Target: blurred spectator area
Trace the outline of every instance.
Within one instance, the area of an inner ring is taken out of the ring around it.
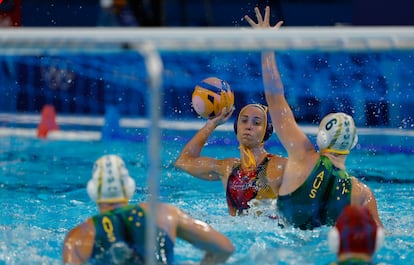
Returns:
[[[21,0],[0,0],[0,27],[8,27],[12,26],[16,27],[21,26]]]
[[[152,20],[159,21],[165,26],[246,26],[246,22],[241,18],[246,14],[254,16],[253,7],[257,5],[261,6],[270,5],[272,9],[272,21],[285,20],[285,26],[326,26],[342,24],[349,25],[414,25],[414,17],[411,12],[414,8],[414,0],[396,0],[392,1],[378,0],[261,0],[257,1],[251,0],[129,0],[135,14],[140,14],[141,23],[145,23],[144,16],[150,16],[154,13],[159,13],[158,17]],[[57,1],[37,0],[24,0],[22,4],[22,26],[96,26],[100,7],[100,0],[61,0]],[[151,7],[151,2],[160,2],[160,7],[155,6],[155,11]],[[3,0],[5,2],[21,2],[18,0]]]
[[[264,7],[266,4],[272,6],[273,21],[284,19],[286,26],[317,25],[323,25],[348,24],[352,23],[352,0],[263,0],[259,1],[233,0],[163,0],[159,12],[163,18],[160,19],[165,26],[246,26],[246,22],[241,19],[246,14],[254,16],[253,7],[257,5]],[[23,26],[95,26],[97,21],[100,5],[100,0],[61,0],[57,1],[41,0],[24,0],[22,6],[22,22]],[[130,0],[133,4],[130,6],[144,6],[145,12],[150,13],[151,9],[149,2],[155,0]]]

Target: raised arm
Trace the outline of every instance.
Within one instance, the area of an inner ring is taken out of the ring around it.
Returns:
[[[304,156],[304,153],[310,151],[314,151],[314,147],[308,138],[297,124],[292,111],[284,95],[284,87],[278,68],[274,52],[270,51],[263,51],[261,56],[263,85],[265,90],[265,95],[269,108],[270,113],[275,131],[284,147],[287,151],[290,159],[297,157],[301,160]],[[255,10],[257,19],[257,23],[247,16],[244,17],[252,27],[255,28],[278,30],[283,22],[277,23],[274,27],[270,26],[270,8],[266,6],[264,19],[256,6]]]
[[[267,101],[274,126],[275,131],[284,147],[287,151],[290,158],[297,156],[303,157],[304,153],[310,151],[314,151],[314,147],[308,138],[298,125],[291,109],[284,95],[284,87],[278,70],[274,53],[266,51],[262,53],[262,75],[265,92],[266,101]]]
[[[200,154],[208,138],[217,126],[227,121],[231,117],[233,110],[229,111],[231,112],[222,111],[222,113],[213,119],[209,119],[206,123],[185,146],[181,152],[175,163],[176,167],[181,169],[195,177],[207,180],[219,180],[224,174],[226,165],[225,160],[220,160],[210,157],[201,157]]]

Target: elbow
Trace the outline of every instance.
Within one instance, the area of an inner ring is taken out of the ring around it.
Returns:
[[[225,263],[233,253],[234,253],[235,249],[232,243],[229,241],[228,245],[224,246],[220,249],[215,250],[217,251],[212,252],[208,252],[206,253],[204,259],[199,263],[202,264],[218,264]]]
[[[220,262],[224,262],[228,260],[231,255],[235,252],[235,248],[231,241],[228,238],[227,241],[225,245],[221,251],[220,258],[218,258],[219,263]]]
[[[176,168],[183,169],[183,166],[182,159],[178,158],[174,163],[174,165]]]
[[[234,252],[234,248],[233,251],[228,251],[220,253],[222,254],[218,254],[217,253],[216,264],[221,264],[226,262]]]
[[[229,256],[233,254],[235,252],[235,248],[233,244],[230,240],[231,239],[227,239],[228,241],[227,247],[226,248],[226,252]]]
[[[188,157],[184,157],[180,156],[174,163],[174,166],[177,168],[187,172],[190,169],[191,163],[189,163],[189,159],[190,160]]]

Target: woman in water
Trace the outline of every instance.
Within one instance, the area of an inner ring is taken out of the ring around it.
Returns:
[[[286,159],[276,155],[271,154],[264,149],[264,144],[269,138],[273,132],[273,128],[268,111],[266,106],[259,104],[249,104],[242,108],[234,125],[234,130],[239,142],[240,158],[234,157],[221,159],[213,157],[201,156],[201,152],[207,140],[214,130],[220,125],[224,123],[231,117],[233,110],[228,111],[224,109],[218,116],[207,120],[205,124],[185,146],[174,165],[193,176],[202,179],[212,181],[221,181],[226,192],[226,196],[229,214],[233,216],[247,214],[253,199],[258,201],[263,200],[271,200],[277,198],[277,196]]]

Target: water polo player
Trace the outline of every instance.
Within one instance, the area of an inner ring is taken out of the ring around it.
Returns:
[[[133,196],[135,189],[135,180],[130,177],[123,160],[115,155],[105,155],[95,162],[92,176],[87,186],[87,191],[91,199],[98,204],[99,214],[95,215],[73,229],[68,233],[64,241],[62,256],[63,264],[69,264],[73,265],[82,264],[146,264],[146,231],[147,227],[146,216],[150,211],[148,203],[128,204],[128,200]],[[156,240],[157,246],[153,253],[157,264],[174,264],[174,247],[176,238],[180,238],[192,244],[205,252],[203,261],[208,261],[208,264],[223,264],[233,252],[234,248],[230,240],[225,236],[206,223],[192,218],[177,208],[171,205],[159,203],[156,210]]]
[[[217,116],[207,120],[205,124],[185,146],[176,161],[175,166],[183,170],[193,176],[202,179],[212,181],[221,181],[226,193],[229,214],[233,216],[247,213],[250,207],[249,202],[254,199],[259,200],[257,201],[277,198],[278,190],[281,183],[281,177],[286,159],[279,156],[268,153],[264,147],[264,142],[272,135],[273,129],[270,119],[268,115],[267,107],[259,104],[248,104],[240,112],[234,126],[236,135],[239,142],[240,154],[240,158],[217,158],[202,156],[200,154],[208,139],[216,127],[224,123],[231,117],[233,110],[228,112],[224,111]]]
[[[288,153],[288,160],[284,171],[277,204],[279,212],[287,224],[291,224],[302,229],[310,229],[323,225],[333,225],[343,208],[347,205],[366,205],[379,225],[381,225],[378,213],[376,199],[370,188],[348,173],[345,166],[346,157],[357,142],[357,133],[352,117],[344,113],[333,113],[326,116],[319,125],[317,144],[319,148],[318,152],[312,143],[296,122],[292,111],[284,96],[284,88],[276,62],[274,52],[268,51],[263,51],[261,56],[262,64],[262,75],[265,91],[265,95],[276,133]],[[257,23],[247,16],[245,16],[247,22],[254,28],[279,29],[270,25],[270,8],[266,7],[264,20],[258,8],[255,8]]]

